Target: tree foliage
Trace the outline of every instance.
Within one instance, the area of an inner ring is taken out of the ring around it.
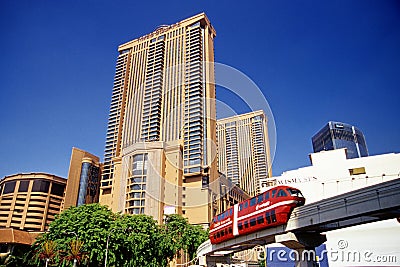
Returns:
[[[58,266],[72,266],[73,260],[77,260],[78,266],[103,266],[107,250],[107,266],[143,266],[154,267],[167,266],[169,261],[175,257],[179,257],[182,251],[186,253],[193,259],[197,248],[208,236],[207,232],[200,226],[190,225],[186,219],[179,215],[167,215],[163,225],[159,225],[152,217],[145,215],[123,215],[111,212],[108,208],[99,204],[91,204],[68,208],[63,212],[51,223],[49,231],[38,238],[32,248],[36,256],[35,265],[43,265],[43,257],[39,256],[48,245],[52,243],[53,255],[52,262]]]
[[[175,254],[182,250],[187,253],[191,259],[194,258],[197,249],[199,245],[208,239],[208,231],[204,230],[202,226],[189,224],[187,219],[178,214],[166,215],[165,224],[166,234],[172,241],[173,246],[172,247],[173,251],[175,251]]]

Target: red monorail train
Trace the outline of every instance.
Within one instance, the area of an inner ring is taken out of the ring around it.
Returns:
[[[219,243],[230,239],[240,235],[244,235],[262,229],[287,223],[290,216],[291,211],[296,207],[304,205],[305,199],[299,190],[288,186],[277,186],[248,200],[247,200],[235,205],[224,212],[214,217],[211,223],[209,238],[213,244]]]

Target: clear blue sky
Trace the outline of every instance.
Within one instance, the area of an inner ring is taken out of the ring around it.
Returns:
[[[364,132],[370,154],[400,152],[400,125],[399,121],[400,79],[400,1],[370,0],[311,1],[307,0],[239,1],[130,1],[69,0],[53,1],[0,0],[0,49],[2,53],[0,63],[1,112],[0,151],[0,177],[21,172],[41,171],[67,177],[71,147],[77,147],[103,157],[106,130],[118,45],[153,31],[159,24],[171,24],[204,11],[217,31],[215,42],[215,60],[234,67],[246,74],[261,88],[267,99],[274,115],[277,133],[277,149],[272,170],[276,176],[283,171],[309,165],[308,154],[312,151],[311,136],[331,119],[356,125]],[[222,89],[217,92],[219,98],[229,100]]]

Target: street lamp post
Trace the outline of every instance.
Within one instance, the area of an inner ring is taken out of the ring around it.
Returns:
[[[106,248],[105,256],[105,260],[104,267],[107,267],[107,259],[108,255],[109,241],[111,234],[114,230],[118,229],[119,228],[112,228],[107,237]]]
[[[76,240],[78,240],[78,236],[76,232],[72,231],[70,232],[64,232],[64,234],[74,234],[75,236]]]

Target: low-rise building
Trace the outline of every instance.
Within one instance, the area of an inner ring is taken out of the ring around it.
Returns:
[[[67,179],[55,175],[44,173],[23,173],[4,177],[0,182],[0,227],[11,228],[32,232],[43,232],[47,230],[51,222],[54,221],[56,215],[60,213],[61,203],[64,197],[64,193]]]

